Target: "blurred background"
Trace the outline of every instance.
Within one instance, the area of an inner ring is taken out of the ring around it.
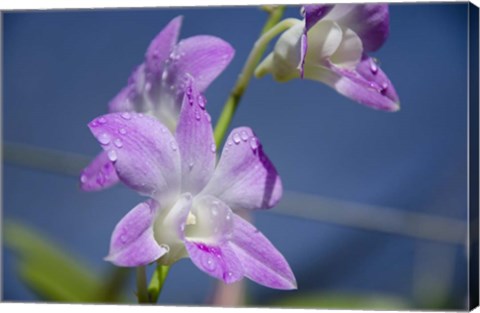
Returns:
[[[465,309],[467,299],[467,80],[467,3],[449,4],[390,4],[390,39],[374,55],[392,81],[401,99],[401,110],[395,114],[372,110],[343,97],[328,87],[315,82],[298,80],[280,85],[269,77],[252,80],[231,126],[249,125],[264,143],[264,148],[280,173],[286,192],[277,208],[253,214],[254,223],[286,257],[296,276],[299,290],[286,292],[269,289],[247,281],[243,305],[328,308],[395,309]],[[208,109],[215,122],[240,70],[267,17],[258,7],[211,7],[207,8],[14,12],[3,13],[3,261],[3,301],[108,301],[113,295],[93,299],[90,293],[101,285],[106,292],[123,294],[119,301],[135,301],[133,272],[117,270],[102,259],[107,253],[111,232],[116,224],[142,197],[122,186],[95,193],[84,193],[78,187],[79,171],[100,149],[86,126],[96,116],[106,113],[108,101],[123,87],[133,68],[141,62],[149,42],[175,16],[184,15],[181,39],[202,33],[218,36],[231,43],[237,52],[232,63],[207,91]],[[159,303],[181,305],[210,305],[215,298],[216,281],[197,269],[189,260],[182,260],[172,267]],[[299,17],[299,7],[288,7],[284,17]],[[66,265],[73,259],[77,265]]]

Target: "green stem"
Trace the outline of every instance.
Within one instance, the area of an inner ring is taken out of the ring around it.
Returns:
[[[278,20],[283,16],[284,6],[279,6],[271,13],[262,31],[262,35],[255,43],[233,89],[232,90],[225,104],[222,112],[217,122],[214,133],[215,141],[217,146],[220,146],[240,101],[249,83],[254,71],[266,49],[269,42],[280,33],[294,25],[299,20],[291,18],[283,20],[278,24]]]
[[[148,293],[146,283],[146,271],[145,266],[141,266],[137,267],[137,281],[136,279],[137,286],[137,294],[138,302],[141,303],[148,303],[149,301]]]
[[[166,278],[168,274],[170,267],[168,266],[162,265],[158,265],[153,275],[149,285],[148,288],[148,293],[149,299],[152,303],[156,303],[161,292]]]

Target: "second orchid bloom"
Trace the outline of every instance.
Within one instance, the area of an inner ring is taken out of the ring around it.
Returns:
[[[388,5],[376,4],[340,4],[336,5],[307,5],[303,7],[304,21],[296,20],[293,26],[281,35],[273,50],[256,69],[256,75],[260,77],[270,72],[277,81],[286,81],[301,77],[322,82],[330,86],[343,95],[372,108],[388,111],[396,111],[400,109],[398,96],[390,80],[373,58],[369,57],[367,53],[379,49],[387,39],[389,31],[389,18]]]

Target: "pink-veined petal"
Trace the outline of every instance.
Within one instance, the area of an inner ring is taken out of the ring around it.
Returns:
[[[114,167],[111,161],[110,161],[106,152],[102,151],[82,172],[80,178],[80,188],[85,191],[98,191],[112,186],[116,184],[119,180]]]
[[[227,139],[219,162],[212,178],[201,194],[213,195],[223,201],[233,209],[252,209],[271,208],[280,200],[283,190],[280,178],[274,166],[264,152],[261,143],[249,127],[241,127],[233,130]]]
[[[230,241],[230,245],[243,266],[244,274],[246,277],[260,284],[271,288],[282,289],[296,289],[297,287],[294,275],[289,265],[283,256],[262,233],[249,223],[235,214],[234,219],[233,236]]]
[[[152,200],[140,204],[135,207],[126,215],[122,219],[116,226],[113,232],[110,245],[110,250],[109,255],[104,259],[118,266],[130,267],[146,265],[156,260],[166,253],[166,249],[158,245],[153,235],[153,224],[158,208],[158,204]]]
[[[175,138],[167,128],[154,118],[140,113],[129,112],[106,114],[89,123],[90,129],[101,145],[114,165],[120,180],[133,189],[143,194],[162,201],[162,205],[168,206],[174,203],[179,193],[180,187],[180,156]]]
[[[182,162],[182,191],[197,194],[207,183],[210,179],[214,170],[216,158],[216,147],[214,141],[210,117],[205,109],[206,102],[205,98],[198,90],[192,77],[188,82],[188,86],[185,94],[177,128],[176,129],[176,139],[178,143]]]
[[[230,238],[233,230],[233,214],[227,205],[213,196],[206,195],[196,197],[191,211],[194,217],[193,224],[186,226],[185,237],[185,246],[194,264],[203,271],[216,278],[221,279],[227,283],[235,282],[243,277],[243,270],[237,257],[228,244]]]

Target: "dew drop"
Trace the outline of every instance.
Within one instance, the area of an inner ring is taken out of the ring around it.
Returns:
[[[216,147],[215,143],[212,143],[210,146],[211,152],[214,153],[216,152]]]
[[[102,172],[98,172],[96,179],[96,181],[99,185],[103,186],[105,182],[105,177],[103,173]]]
[[[385,90],[387,90],[389,86],[387,82],[383,82],[381,86],[381,92],[383,93],[387,91]]]
[[[116,138],[114,141],[114,145],[119,148],[122,148],[123,147],[123,143],[121,139],[120,138]]]
[[[206,111],[205,114],[208,121],[209,122],[211,122],[211,117]]]
[[[127,134],[127,133],[126,129],[122,128],[119,130],[119,133],[123,135]]]
[[[124,234],[123,233],[120,237],[120,239],[122,243],[126,243],[127,239],[127,236]]]
[[[109,160],[113,162],[117,160],[117,154],[115,150],[109,150],[107,153]]]
[[[101,117],[98,119],[98,123],[103,124],[104,124],[108,121],[103,117]]]
[[[211,257],[208,257],[206,262],[206,266],[207,270],[212,271],[215,269],[215,265]]]
[[[200,94],[199,94],[197,98],[198,104],[202,109],[204,109],[206,104],[206,100],[204,96]]]
[[[170,143],[170,146],[173,151],[176,151],[177,150],[177,146],[175,142],[175,141],[172,140]]]
[[[103,145],[108,145],[110,142],[110,138],[108,134],[106,133],[102,133],[98,138],[99,142]]]
[[[242,140],[246,142],[248,139],[248,135],[246,131],[242,131],[241,134],[241,136]]]
[[[168,76],[168,73],[165,69],[162,74],[162,79],[163,81],[167,80]]]
[[[195,112],[195,116],[196,120],[198,120],[199,122],[201,115],[200,117],[200,113],[197,109]]]
[[[189,166],[189,170],[191,171],[194,165],[193,161],[190,161],[188,165]]]
[[[378,67],[374,60],[372,60],[370,64],[370,69],[373,74],[376,74],[378,71]]]
[[[89,124],[93,127],[96,127],[98,125],[96,120],[93,121]]]
[[[237,133],[234,133],[233,136],[233,140],[235,144],[239,144],[241,140],[240,137],[241,136]]]
[[[80,180],[82,183],[86,183],[88,179],[88,177],[84,174],[82,174],[80,178]]]
[[[252,138],[251,138],[250,142],[250,146],[252,150],[256,150],[258,147],[258,142],[256,138],[254,137]]]
[[[121,117],[125,119],[126,120],[130,120],[131,118],[131,114],[128,112],[123,112],[121,115]]]

